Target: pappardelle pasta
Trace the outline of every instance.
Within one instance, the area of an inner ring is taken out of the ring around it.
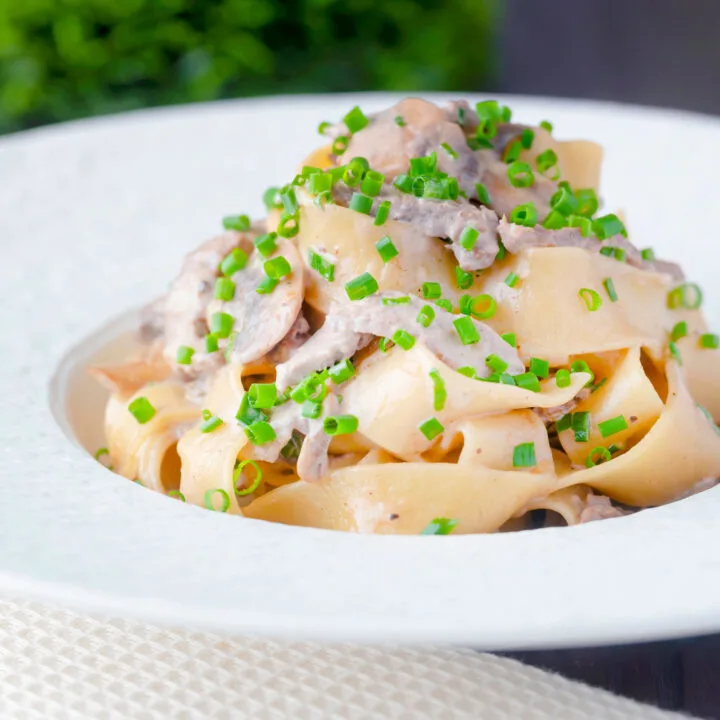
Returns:
[[[513,123],[511,110],[492,101],[438,105],[419,99],[409,99],[372,116],[354,106],[339,123],[319,125],[326,144],[310,154],[291,183],[266,191],[267,219],[252,222],[245,214],[223,218],[224,231],[189,254],[168,293],[145,310],[141,333],[146,351],[140,358],[89,370],[111,390],[105,421],[107,445],[97,455],[120,474],[157,491],[215,511],[288,524],[368,533],[405,534],[483,533],[613,517],[671,501],[713,485],[720,474],[720,340],[704,326],[701,289],[685,280],[679,267],[634,246],[619,214],[601,212],[598,190],[602,149],[590,141],[558,141],[548,121],[536,127]]]

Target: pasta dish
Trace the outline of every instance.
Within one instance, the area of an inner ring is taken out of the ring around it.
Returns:
[[[223,231],[189,254],[166,295],[144,309],[140,333],[145,351],[127,362],[88,369],[111,391],[105,414],[106,445],[96,457],[124,477],[175,498],[219,512],[294,525],[368,533],[437,535],[513,530],[615,517],[669,502],[714,485],[720,473],[720,340],[704,324],[701,288],[685,279],[679,266],[631,243],[622,214],[600,210],[599,182],[602,149],[591,141],[560,141],[547,120],[535,127],[516,123],[509,108],[494,102],[436,104],[411,98],[375,115],[354,106],[339,122],[319,125],[326,144],[310,153],[289,183],[265,191],[266,219],[254,221],[242,214],[223,218]]]

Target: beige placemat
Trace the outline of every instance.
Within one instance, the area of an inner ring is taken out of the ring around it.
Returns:
[[[382,719],[423,720],[427,718],[489,720],[540,720],[635,719],[650,720],[687,717],[654,709],[507,659],[460,649],[430,648],[388,648],[273,641],[254,638],[228,638],[217,634],[165,629],[133,621],[106,620],[23,600],[0,600],[0,718],[4,720],[128,718],[135,720],[220,718],[269,720]]]

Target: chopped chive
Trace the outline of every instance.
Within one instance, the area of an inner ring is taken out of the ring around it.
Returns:
[[[261,420],[257,420],[243,429],[245,433],[253,445],[262,445],[274,441],[276,438],[276,434],[274,429],[268,422]]]
[[[216,416],[212,416],[208,418],[201,424],[200,429],[202,433],[207,433],[211,432],[215,430],[223,424],[223,420]]]
[[[565,187],[561,187],[552,197],[550,203],[552,209],[566,217],[575,213],[578,207],[578,201],[572,191]]]
[[[433,440],[444,431],[444,427],[436,417],[430,417],[419,425],[418,428],[429,442]]]
[[[299,215],[297,214],[291,215],[283,214],[280,219],[277,230],[278,235],[284,238],[290,238],[296,236],[299,231]]]
[[[515,383],[518,387],[534,392],[541,392],[541,387],[538,378],[533,372],[528,372],[513,376]]]
[[[561,213],[556,210],[551,210],[545,218],[542,224],[544,228],[556,230],[568,226],[568,219]]]
[[[606,278],[603,282],[606,292],[608,296],[612,302],[617,302],[618,298],[614,285],[612,278]]]
[[[249,230],[251,225],[250,219],[248,215],[240,214],[242,215],[225,216],[222,221],[224,229],[242,232]]]
[[[324,135],[327,128],[331,127],[331,123],[327,122],[328,121],[324,121],[319,123],[317,131],[319,135]]]
[[[445,385],[445,382],[437,370],[433,369],[428,373],[433,383],[433,406],[435,411],[443,411],[447,397],[447,393]]]
[[[354,134],[354,133],[358,132],[364,128],[369,124],[369,120],[362,111],[359,106],[355,105],[343,118],[343,121],[350,132]]]
[[[223,312],[215,312],[210,319],[210,331],[219,338],[227,338],[232,330],[234,325],[235,320],[233,316]]]
[[[416,318],[416,322],[427,329],[433,321],[435,317],[435,312],[431,305],[424,305],[419,312]]]
[[[507,343],[513,347],[517,347],[517,339],[515,333],[504,333],[499,336]]]
[[[450,157],[454,160],[459,157],[458,153],[446,142],[442,142],[441,146]]]
[[[393,334],[392,339],[395,344],[399,346],[406,351],[411,349],[414,345],[416,341],[414,336],[402,329],[399,329]]]
[[[311,269],[315,270],[317,272],[324,278],[331,283],[334,279],[334,275],[335,265],[315,251],[310,249],[308,253],[308,263]]]
[[[227,512],[230,506],[230,499],[226,491],[219,489],[210,489],[205,492],[203,501],[205,507],[209,510],[219,512]],[[219,499],[220,505],[216,508],[216,501],[213,499],[217,496]]]
[[[537,210],[534,203],[531,202],[526,204],[516,206],[511,212],[509,219],[511,223],[524,226],[531,227],[537,224],[538,216]]]
[[[331,436],[351,434],[357,431],[359,423],[357,416],[346,414],[345,415],[329,416],[324,419],[323,425],[323,429],[326,434]]]
[[[345,284],[345,290],[348,297],[351,301],[355,301],[363,299],[377,292],[379,288],[378,283],[370,273],[366,272],[351,280]]]
[[[462,270],[459,265],[455,267],[454,271],[455,273],[456,283],[459,289],[468,289],[473,285],[474,281],[474,277],[472,273],[469,273]]]
[[[517,468],[528,467],[535,467],[537,463],[536,459],[534,442],[528,442],[516,445],[513,450],[513,467]]]
[[[469,378],[474,379],[478,379],[477,373],[476,369],[471,366],[461,366],[463,367],[457,368],[456,372]]]
[[[520,277],[514,272],[510,272],[506,278],[505,277],[504,283],[511,288],[515,287]]]
[[[381,226],[386,222],[388,218],[391,205],[391,201],[383,201],[378,206],[374,222],[374,226]]]
[[[301,412],[302,416],[311,419],[318,419],[322,413],[322,402],[311,400],[305,400],[302,405]]]
[[[592,223],[589,218],[578,215],[569,215],[567,218],[567,222],[568,226],[578,228],[582,237],[586,238],[590,237],[592,230]]]
[[[332,146],[331,151],[334,155],[339,156],[343,154],[347,149],[349,142],[348,136],[344,135],[339,135],[333,142]]]
[[[128,410],[135,418],[139,424],[145,424],[151,420],[156,415],[156,410],[146,397],[142,396],[135,399],[128,406]]]
[[[441,297],[442,293],[442,289],[440,284],[436,282],[424,282],[421,289],[422,291],[422,295],[424,299],[436,299]]]
[[[291,274],[292,272],[292,268],[288,260],[283,256],[278,256],[278,257],[268,260],[264,263],[264,270],[267,276],[273,279],[278,280]]]
[[[503,160],[508,164],[515,163],[518,159],[522,151],[522,145],[520,141],[516,140],[508,144],[505,150]]]
[[[466,315],[471,315],[471,308],[472,296],[468,294],[462,294],[459,299],[459,308],[460,312]]]
[[[571,426],[574,433],[575,442],[589,442],[590,426],[590,413],[586,411],[572,413],[571,422]]]
[[[646,248],[641,250],[641,258],[645,261],[655,261],[655,254],[653,248]]]
[[[192,358],[195,352],[195,349],[191,347],[182,345],[177,348],[176,359],[177,364],[186,365],[190,365],[192,361]]]
[[[556,385],[560,388],[564,388],[570,386],[571,382],[570,372],[566,369],[559,369],[555,376]]]
[[[369,163],[365,157],[354,157],[345,167],[342,178],[344,183],[349,187],[353,187],[359,184],[369,168]]]
[[[255,290],[257,294],[268,294],[272,293],[275,288],[278,284],[278,280],[274,278],[266,277],[258,284]]]
[[[277,398],[277,388],[275,383],[253,383],[248,391],[249,401],[250,405],[255,408],[266,409],[270,409],[275,405]]]
[[[319,195],[323,193],[331,191],[333,183],[332,177],[329,173],[323,172],[313,174],[309,177],[307,185],[308,192],[312,195]]]
[[[286,185],[280,189],[279,195],[283,205],[286,214],[293,215],[299,210],[299,204],[294,189],[292,185]]]
[[[489,192],[484,184],[480,183],[475,184],[476,195],[479,202],[484,205],[489,205],[491,201],[490,200]]]
[[[262,410],[251,406],[248,392],[244,393],[241,399],[240,405],[235,417],[238,422],[243,425],[250,425],[257,421],[263,420],[263,421],[267,420],[267,414]]]
[[[702,305],[703,295],[699,286],[694,283],[685,283],[669,291],[667,299],[667,306],[671,309],[683,308],[688,309],[697,309]]]
[[[175,498],[183,502],[186,502],[186,499],[183,493],[178,490],[177,490],[172,489],[167,492],[167,496],[170,497]]]
[[[263,194],[263,201],[268,211],[282,208],[282,203],[279,197],[279,193],[280,189],[277,187],[269,187]]]
[[[494,317],[497,308],[497,304],[494,298],[488,294],[481,294],[471,299],[469,310],[472,316],[478,319],[485,320]]]
[[[328,371],[329,376],[335,384],[340,384],[345,382],[355,375],[355,369],[353,364],[349,359],[345,359],[332,366]]]
[[[386,235],[375,243],[375,247],[384,263],[388,262],[399,254],[399,251],[392,241],[388,234]]]
[[[602,422],[598,423],[598,428],[603,438],[606,438],[612,435],[627,429],[629,425],[623,415],[620,415]]]
[[[611,460],[612,456],[610,451],[603,447],[596,447],[591,451],[586,460],[586,467],[590,468],[607,461]]]
[[[552,133],[553,129],[553,126],[551,122],[544,120],[539,123],[541,128],[545,130],[549,133]]]
[[[277,245],[276,241],[278,236],[276,232],[270,232],[255,238],[253,242],[257,250],[263,257],[268,258],[277,250]]]
[[[241,497],[251,494],[257,490],[262,480],[263,474],[259,465],[253,460],[246,459],[239,462],[234,469],[233,474],[233,485],[235,494]],[[238,482],[243,475],[244,469],[248,466],[253,467],[255,474],[253,481],[250,485],[238,488]]]
[[[449,535],[459,522],[458,520],[445,518],[434,518],[420,533],[420,535]]]
[[[491,354],[486,357],[485,362],[486,364],[492,371],[500,373],[504,372],[508,367],[508,363],[501,358],[495,354]]]
[[[440,298],[435,301],[436,306],[440,307],[448,312],[452,312],[452,304],[450,300],[445,298]]]
[[[468,251],[472,250],[479,236],[479,231],[471,226],[466,226],[463,230],[458,241],[459,245]]]
[[[411,300],[409,296],[405,295],[406,296],[392,297],[386,297],[382,298],[382,303],[384,306],[388,306],[404,304],[410,304]]]
[[[534,175],[528,163],[519,161],[515,161],[510,164],[507,169],[507,176],[511,184],[515,187],[528,187],[534,184]]]
[[[376,197],[382,188],[385,179],[385,175],[381,173],[372,170],[368,170],[363,179],[361,186],[361,192],[368,196]]]
[[[720,345],[720,337],[716,334],[706,333],[699,336],[699,347],[707,349],[717,349]]]
[[[603,387],[606,383],[608,379],[607,377],[603,377],[599,382],[592,385],[591,390],[590,388],[591,393],[594,393]]]
[[[627,237],[627,232],[623,223],[615,214],[610,214],[594,219],[593,224],[593,230],[596,236],[600,240],[604,240],[618,234]]]
[[[220,271],[226,276],[230,276],[246,267],[248,260],[248,256],[241,248],[235,248],[227,254],[220,264]]]
[[[556,429],[558,433],[565,431],[571,428],[572,424],[572,413],[568,413],[560,417],[556,422]]]
[[[676,342],[680,339],[688,335],[688,326],[686,321],[681,321],[676,323],[672,329],[670,335],[672,341]]]
[[[534,373],[537,377],[542,378],[547,378],[549,375],[549,361],[533,357],[530,360],[529,369],[531,373]]]
[[[216,279],[214,291],[214,298],[224,301],[231,301],[235,294],[236,285],[232,280],[226,277]]]
[[[602,305],[602,300],[596,291],[588,288],[581,288],[578,292],[579,297],[585,304],[588,310],[592,312],[597,311]]]
[[[205,336],[205,349],[208,354],[218,351],[219,347],[218,342],[218,335],[210,333]]]
[[[395,115],[394,121],[397,126],[402,127],[406,125],[406,124],[404,120],[401,115],[397,115],[396,117]]]
[[[683,362],[682,361],[682,357],[678,347],[677,347],[676,343],[671,341],[668,347],[670,354],[673,358],[678,364],[678,365],[682,366]]]
[[[454,320],[453,324],[458,335],[463,345],[477,344],[480,340],[480,334],[471,319],[465,315]]]
[[[523,128],[520,139],[521,146],[525,149],[531,149],[534,139],[535,135],[534,131],[530,128]]]
[[[590,218],[596,213],[599,207],[599,200],[595,191],[591,188],[575,189],[574,194],[579,204],[577,214]],[[622,230],[620,234],[624,234]]]
[[[379,350],[385,354],[394,344],[389,338],[384,337],[380,339],[378,344]]]
[[[551,149],[547,149],[538,155],[536,159],[536,167],[541,174],[545,174],[549,170],[557,165],[558,161],[558,155]]]
[[[372,208],[373,201],[372,197],[354,191],[349,204],[350,209],[363,214],[369,214]]]

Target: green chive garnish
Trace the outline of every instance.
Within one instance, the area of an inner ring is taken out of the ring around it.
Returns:
[[[433,369],[429,373],[433,383],[433,403],[435,411],[443,411],[447,397],[447,393],[445,385],[445,382],[437,370]]]
[[[263,257],[268,258],[276,251],[277,247],[276,241],[278,236],[274,231],[260,236],[253,240],[256,249]]]
[[[308,262],[309,266],[323,277],[331,283],[334,279],[334,275],[335,265],[311,249],[308,251]]]
[[[534,184],[534,175],[529,165],[525,162],[519,161],[515,161],[510,164],[507,169],[507,175],[510,182],[514,187],[528,187]]]
[[[720,345],[720,339],[717,334],[706,333],[701,335],[700,334],[699,343],[700,347],[707,349],[717,349]]]
[[[471,319],[465,315],[454,320],[453,324],[458,335],[463,345],[477,344],[480,340],[480,334]]]
[[[434,518],[420,533],[420,535],[449,535],[459,522],[458,520],[445,518]]]
[[[533,372],[527,372],[514,376],[514,381],[517,386],[533,392],[541,392],[541,387],[538,378]]]
[[[516,445],[513,450],[513,467],[517,468],[530,467],[535,467],[537,463],[536,459],[534,442],[528,442]]]
[[[688,326],[686,321],[681,321],[676,323],[672,329],[670,336],[672,341],[675,342],[684,337],[688,335]]]
[[[397,126],[402,127],[406,124],[402,116],[399,115],[395,116],[394,121]]]
[[[261,281],[255,290],[257,294],[268,294],[272,293],[275,288],[278,284],[278,280],[270,277],[264,277]]]
[[[467,289],[471,287],[474,281],[474,276],[470,273],[463,271],[459,265],[454,268],[455,273],[456,283],[459,289]]]
[[[204,495],[204,506],[209,510],[219,512],[227,512],[230,506],[230,499],[227,493],[222,489],[208,489]],[[217,502],[219,502],[219,506],[215,507]],[[216,500],[217,497],[220,500]]]
[[[366,272],[361,275],[353,279],[345,284],[345,290],[348,297],[351,301],[355,301],[363,299],[377,292],[379,288],[378,283],[370,273]]]
[[[475,184],[476,195],[479,202],[483,205],[489,205],[491,201],[488,191],[484,184],[480,183]]]
[[[487,356],[485,362],[488,367],[493,371],[499,373],[503,373],[508,367],[508,363],[501,358],[497,354],[492,354]]]
[[[628,424],[623,415],[620,415],[602,422],[598,423],[598,428],[603,438],[605,438],[622,431],[628,428]]]
[[[496,314],[497,304],[494,298],[488,294],[481,294],[472,298],[469,306],[470,314],[474,317],[478,319],[484,320],[492,318]]]
[[[504,283],[511,288],[515,287],[519,279],[518,275],[514,272],[510,272],[506,278]]]
[[[437,299],[441,297],[442,293],[442,289],[439,283],[435,282],[424,282],[421,289],[422,291],[422,295],[424,299]]]
[[[588,288],[581,288],[578,292],[579,297],[583,300],[588,310],[592,312],[597,311],[602,305],[602,300],[596,291]]]
[[[435,317],[435,312],[431,305],[424,305],[419,312],[415,320],[422,326],[426,328],[430,326],[433,321]]]
[[[375,247],[384,263],[388,262],[400,253],[388,235],[386,235],[375,243]]]
[[[459,157],[458,153],[446,142],[442,142],[441,146],[446,153],[454,160]]]
[[[359,423],[358,419],[355,415],[345,414],[347,415],[329,416],[324,419],[323,425],[323,429],[326,434],[332,436],[351,434],[357,431]]]
[[[275,404],[277,399],[277,388],[275,383],[253,383],[248,392],[249,402],[251,406],[255,408],[266,409],[272,408]]]
[[[623,223],[615,214],[610,214],[594,219],[593,224],[593,230],[596,236],[600,240],[604,240],[618,234],[627,237],[627,232]]]
[[[227,338],[232,330],[235,322],[234,317],[224,312],[215,312],[210,319],[210,329],[212,334],[219,338]]]
[[[236,287],[234,282],[226,277],[216,279],[214,291],[214,298],[224,301],[229,301],[233,299]]]
[[[156,410],[147,398],[143,396],[135,399],[128,406],[128,410],[135,418],[139,424],[145,424],[151,420],[156,415]]]
[[[349,359],[346,359],[329,368],[328,372],[329,376],[335,384],[340,384],[345,382],[353,376],[355,375],[355,369],[352,363]]]
[[[701,289],[696,283],[685,283],[669,291],[667,299],[667,306],[671,309],[683,308],[688,309],[697,309],[702,305],[703,295]]]
[[[212,416],[208,418],[201,424],[200,429],[202,433],[207,433],[211,432],[215,430],[223,424],[222,419],[216,416]]]
[[[479,231],[471,226],[466,226],[463,230],[458,241],[461,247],[468,251],[472,250],[479,236]]]
[[[433,440],[444,431],[444,426],[434,417],[430,417],[419,425],[419,429],[429,442]]]
[[[343,121],[350,132],[354,133],[358,132],[364,128],[369,124],[369,120],[358,106],[354,106],[343,118]]]
[[[235,248],[227,255],[225,257],[220,264],[220,271],[226,276],[230,276],[246,267],[248,261],[248,257],[246,253],[239,248]]]
[[[383,201],[378,206],[374,222],[374,226],[380,226],[384,224],[387,220],[389,215],[391,205],[391,201]]]
[[[526,204],[516,206],[512,211],[509,219],[511,223],[524,226],[531,227],[537,224],[538,216],[537,210],[535,204],[531,202]]]
[[[591,468],[601,463],[609,461],[612,457],[611,452],[607,449],[603,447],[596,447],[591,451],[586,460],[586,467]]]
[[[590,426],[590,413],[586,411],[580,412],[572,413],[571,418],[571,427],[574,433],[575,442],[589,442]]]
[[[570,372],[566,369],[559,369],[555,376],[556,385],[560,388],[564,388],[570,386],[571,382]]]
[[[222,221],[224,228],[228,230],[234,230],[242,232],[249,230],[251,225],[250,218],[246,215],[241,215],[225,216]]]
[[[517,336],[513,333],[503,333],[499,336],[511,347],[517,347]]]
[[[612,302],[617,302],[618,298],[614,285],[612,278],[606,278],[603,282],[606,292],[608,296]]]
[[[284,213],[281,217],[277,230],[278,235],[285,238],[290,238],[296,236],[299,231],[299,214],[289,215]]]
[[[534,373],[537,377],[542,378],[547,378],[549,375],[549,362],[546,360],[533,357],[530,361],[529,369],[531,373]]]
[[[259,420],[251,424],[244,428],[245,433],[251,442],[255,445],[261,445],[269,443],[276,439],[276,434],[274,429],[267,421]]]
[[[410,350],[414,345],[416,341],[414,336],[402,329],[399,329],[393,334],[392,338],[393,342],[405,350]]]
[[[177,350],[176,357],[176,363],[183,365],[190,365],[192,361],[192,358],[195,352],[194,348],[187,346],[179,346]]]

